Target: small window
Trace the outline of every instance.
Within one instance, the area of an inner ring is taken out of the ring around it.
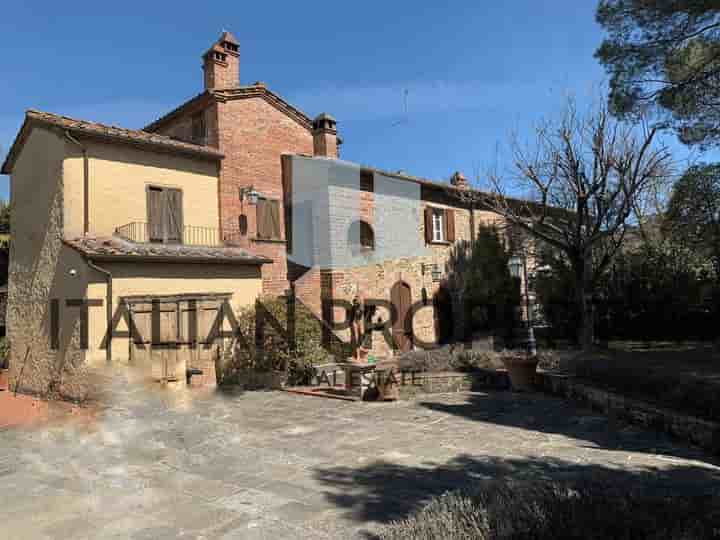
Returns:
[[[361,220],[360,225],[360,245],[363,250],[373,250],[375,246],[374,233],[373,228],[366,222]]]
[[[192,116],[191,122],[192,138],[192,142],[199,144],[206,144],[206,127],[204,113],[200,112]]]
[[[236,52],[238,51],[238,46],[232,43],[225,41],[223,44],[224,48],[229,51]]]
[[[348,232],[348,244],[353,254],[357,254],[374,250],[375,246],[375,241],[374,232],[370,224],[364,221],[359,220],[351,223]]]
[[[215,59],[221,61],[226,61],[226,54],[218,52],[215,52],[214,55]]]
[[[263,239],[280,239],[279,201],[273,199],[259,198],[256,205],[257,231],[257,237]]]
[[[374,172],[367,170],[361,170],[360,175],[360,187],[361,191],[370,192],[374,192]]]
[[[441,242],[445,241],[445,228],[444,224],[445,218],[444,211],[441,209],[433,209],[432,216],[432,242]]]

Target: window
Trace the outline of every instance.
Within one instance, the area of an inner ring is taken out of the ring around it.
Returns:
[[[374,232],[370,224],[364,221],[359,220],[351,223],[351,224],[348,230],[348,244],[353,254],[357,254],[361,252],[365,252],[374,250],[375,244]]]
[[[445,240],[444,221],[444,214],[443,210],[438,209],[434,209],[432,213],[432,242],[441,242]]]
[[[224,40],[223,45],[223,46],[226,50],[234,52],[238,52],[238,46],[235,44],[225,41]]]
[[[182,191],[178,189],[150,186],[147,190],[147,238],[150,242],[173,243],[182,243],[183,237]]]
[[[226,61],[226,54],[218,52],[215,52],[214,54],[214,58],[217,60],[224,62]]]
[[[374,192],[374,172],[367,170],[361,170],[360,175],[360,187],[361,191],[370,192]]]
[[[271,199],[258,198],[256,206],[257,230],[257,237],[263,239],[280,239],[279,201]]]
[[[191,131],[192,129],[191,138],[192,142],[196,144],[206,144],[206,129],[204,113],[200,112],[192,116],[191,123]]]
[[[374,239],[374,232],[371,226],[365,221],[360,221],[360,243],[361,249],[366,250],[373,250],[375,246]]]
[[[425,237],[426,243],[442,243],[455,241],[455,227],[454,210],[432,207],[429,206],[425,208]]]

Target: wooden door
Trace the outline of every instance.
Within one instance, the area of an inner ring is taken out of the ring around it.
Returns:
[[[394,306],[397,314],[397,318],[393,323],[393,338],[397,349],[401,352],[406,352],[412,349],[412,323],[406,321],[411,305],[411,290],[409,285],[401,281],[397,281],[391,290],[391,302]]]

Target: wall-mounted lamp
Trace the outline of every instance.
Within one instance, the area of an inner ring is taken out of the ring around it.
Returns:
[[[242,187],[239,192],[240,200],[243,201],[247,198],[248,203],[252,205],[256,204],[260,193],[255,190],[253,186],[246,187]]]

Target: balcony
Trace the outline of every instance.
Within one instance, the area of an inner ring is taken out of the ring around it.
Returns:
[[[217,228],[194,226],[186,226],[182,227],[180,234],[169,234],[158,226],[152,226],[146,222],[132,222],[115,228],[115,236],[134,243],[151,243],[214,247],[229,247],[239,245],[240,233],[236,230],[225,230]]]

